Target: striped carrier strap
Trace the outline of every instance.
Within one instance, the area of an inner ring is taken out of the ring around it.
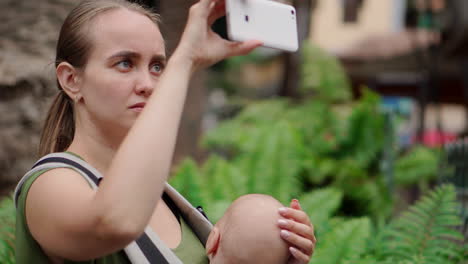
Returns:
[[[183,264],[181,260],[169,249],[153,230],[147,227],[144,232],[139,238],[128,245],[124,250],[130,261],[135,264]],[[60,168],[69,168],[74,170],[81,174],[89,183],[93,189],[97,189],[102,178],[102,175],[93,167],[81,159],[69,153],[64,152],[60,153],[53,153],[45,156],[36,162],[30,171],[26,173],[15,188],[14,199],[16,207],[18,206],[18,200],[23,184],[36,172],[47,169]]]

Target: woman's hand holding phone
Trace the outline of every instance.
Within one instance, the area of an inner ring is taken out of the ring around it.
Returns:
[[[262,42],[254,40],[248,40],[241,42],[234,42],[223,39],[212,30],[211,26],[216,20],[225,15],[225,0],[201,0],[192,6],[189,13],[188,21],[180,42],[173,56],[177,58],[187,59],[193,66],[194,70],[209,66],[231,56],[247,54],[257,47],[262,45]]]

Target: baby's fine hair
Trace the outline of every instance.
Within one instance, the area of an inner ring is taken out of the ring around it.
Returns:
[[[288,256],[287,244],[280,238],[280,230],[277,226],[277,222],[280,217],[277,210],[284,205],[271,196],[260,194],[251,194],[242,196],[232,203],[232,204],[221,219],[220,231],[221,235],[220,249],[222,253],[224,261],[230,261],[225,264],[237,263],[259,263],[258,260],[265,261],[264,257],[274,259],[270,264],[280,263],[284,263]]]

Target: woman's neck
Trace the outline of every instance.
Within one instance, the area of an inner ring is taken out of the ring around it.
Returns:
[[[74,139],[67,150],[77,154],[103,174],[105,174],[119,146],[123,139],[123,137],[117,137],[114,132],[114,137],[109,136],[113,134],[97,129],[85,129],[81,126],[77,124],[75,131]]]

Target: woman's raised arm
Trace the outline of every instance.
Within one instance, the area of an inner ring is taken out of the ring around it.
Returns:
[[[27,198],[26,212],[28,225],[33,235],[50,255],[75,260],[86,260],[103,256],[124,247],[139,236],[148,224],[161,197],[169,173],[178,129],[190,78],[198,70],[231,56],[247,53],[262,44],[256,41],[237,43],[223,40],[211,30],[211,24],[224,13],[224,1],[210,0],[202,0],[191,7],[187,25],[177,49],[169,60],[166,67],[145,106],[114,155],[97,192],[92,191],[76,172],[66,169],[58,169],[47,172],[34,183]]]

